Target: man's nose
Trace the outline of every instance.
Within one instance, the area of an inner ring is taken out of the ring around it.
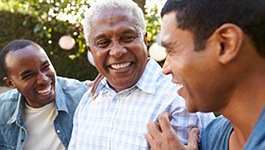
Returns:
[[[48,79],[48,76],[46,74],[41,72],[42,73],[39,73],[37,81],[38,84],[46,84]]]
[[[167,56],[164,62],[162,70],[162,73],[166,75],[169,74],[170,74],[170,66],[169,59],[171,59]]]
[[[115,42],[111,48],[110,52],[108,53],[111,55],[116,57],[120,57],[124,54],[128,52],[127,51],[126,48],[119,43],[120,42]]]

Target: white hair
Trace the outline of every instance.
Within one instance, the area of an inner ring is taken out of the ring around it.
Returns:
[[[98,0],[96,3],[92,4],[90,8],[85,12],[85,18],[83,22],[83,27],[84,35],[86,42],[87,46],[89,46],[89,40],[91,29],[91,23],[92,17],[99,14],[105,10],[111,9],[115,8],[113,9],[125,10],[123,11],[132,13],[131,19],[134,24],[135,29],[140,33],[144,35],[146,32],[146,25],[143,12],[139,6],[134,2],[131,0]]]

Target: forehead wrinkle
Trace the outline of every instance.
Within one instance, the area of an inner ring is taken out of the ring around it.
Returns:
[[[127,12],[121,9],[109,9],[111,10],[106,10],[102,12],[101,13],[96,15],[91,19],[91,23],[93,24],[93,22],[97,24],[99,23],[100,25],[103,21],[103,24],[107,24],[111,26],[115,26],[115,24],[118,24],[116,23],[127,21],[131,21],[130,16],[131,15],[133,14],[131,12]]]
[[[129,34],[130,33],[138,35],[140,34],[136,31],[132,29],[128,28],[123,28],[125,29],[122,29],[115,31],[110,30],[110,31],[111,32],[107,31],[103,33],[98,34],[100,35],[95,35],[94,39],[97,40],[103,38],[108,38],[108,35],[110,38],[113,34],[115,38],[116,37],[119,37],[125,34]]]

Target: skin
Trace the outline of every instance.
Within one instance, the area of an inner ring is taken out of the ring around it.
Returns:
[[[219,78],[223,77],[223,73],[221,72],[220,65],[218,61],[218,57],[219,57],[213,49],[222,51],[220,46],[218,42],[215,41],[215,36],[210,37],[206,44],[206,49],[199,51],[195,51],[195,48],[193,38],[193,34],[186,30],[182,30],[178,28],[171,28],[173,27],[177,27],[177,23],[175,20],[175,13],[173,12],[163,17],[163,27],[161,31],[161,40],[163,45],[166,49],[168,54],[163,67],[163,73],[172,75],[174,83],[183,85],[184,86],[177,91],[186,101],[186,106],[190,112],[195,112],[199,110],[201,111],[208,112],[216,110],[216,107],[223,107],[224,102],[223,101],[228,96],[221,94],[224,88],[228,91],[232,91],[232,87],[230,82],[220,82]]]
[[[167,50],[168,54],[163,67],[163,73],[172,75],[174,83],[184,85],[177,91],[186,101],[186,106],[190,112],[202,111],[205,112],[217,111],[225,117],[229,119],[234,129],[229,140],[229,149],[242,149],[246,142],[265,104],[265,72],[263,68],[265,67],[265,59],[258,55],[255,48],[250,40],[239,27],[233,24],[226,23],[217,28],[211,36],[207,40],[205,44],[205,49],[198,51],[194,50],[193,34],[191,32],[177,28],[177,23],[175,18],[176,12],[172,12],[163,16],[162,20],[161,39],[162,44]],[[152,122],[148,124],[149,132],[146,137],[153,150],[154,149],[197,149],[195,134],[189,138],[190,141],[186,147],[180,142],[177,136],[173,131],[170,125],[170,118],[168,114],[164,113],[157,122]]]
[[[8,77],[4,77],[4,82],[8,85],[13,88],[17,88],[18,91],[24,96],[26,101],[28,105],[34,108],[38,108],[50,103],[55,100],[55,91],[56,73],[52,64],[51,63],[44,50],[34,45],[30,45],[24,48],[14,51],[9,52],[6,56],[6,65],[8,73]]]
[[[147,133],[146,137],[150,145],[152,150],[176,150],[174,149],[181,150],[186,150],[184,149],[193,150],[197,150],[198,148],[198,136],[199,130],[196,128],[191,129],[188,136],[188,144],[187,146],[182,143],[181,142],[178,138],[178,137],[175,133],[174,129],[172,128],[170,120],[172,119],[172,117],[169,113],[165,112],[159,116],[158,121],[159,122],[152,122],[148,124],[148,128],[150,132],[151,133]]]
[[[106,77],[110,85],[114,90],[118,92],[122,90],[126,89],[135,85],[140,78],[143,72],[147,62],[147,34],[143,35],[133,26],[134,24],[130,18],[133,15],[120,9],[116,9],[114,10],[106,10],[92,19],[91,30],[89,41],[91,45],[87,47],[93,56],[95,65],[100,74]]]

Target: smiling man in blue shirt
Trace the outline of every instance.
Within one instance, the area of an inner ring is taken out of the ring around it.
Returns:
[[[13,89],[0,95],[0,149],[33,150],[40,149],[60,150],[67,149],[71,137],[73,122],[73,115],[78,104],[82,96],[88,89],[87,85],[88,81],[82,82],[74,79],[70,79],[61,77],[57,77],[55,70],[44,50],[37,44],[29,40],[14,40],[5,47],[2,50],[0,54],[0,66],[3,74],[5,83]]]

